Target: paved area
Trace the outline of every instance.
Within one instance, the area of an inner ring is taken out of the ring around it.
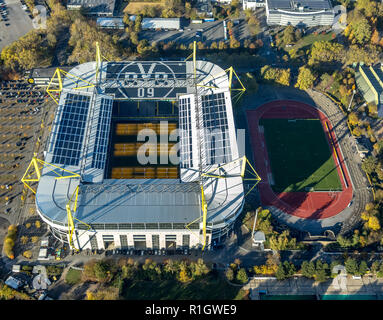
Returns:
[[[5,47],[21,37],[33,29],[32,20],[25,11],[21,8],[21,4],[19,0],[4,0],[7,8],[8,16],[8,21],[0,21],[0,51]]]
[[[183,28],[183,31],[173,30],[142,30],[140,33],[140,39],[146,39],[151,42],[175,42],[179,44],[183,44],[188,45],[194,41],[202,41],[205,45],[210,46],[212,42],[225,41],[224,34],[223,21],[215,21],[213,22],[206,22],[199,24],[191,24]],[[240,19],[238,24],[233,26],[233,31],[237,40],[241,41],[250,37],[250,35],[244,19]],[[200,37],[196,36],[197,31],[200,31]]]

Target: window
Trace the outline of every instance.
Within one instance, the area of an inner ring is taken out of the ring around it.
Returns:
[[[158,249],[160,248],[159,243],[159,235],[152,235],[152,248],[154,249]]]
[[[185,248],[189,248],[190,244],[190,235],[188,235],[184,234],[182,237],[182,246]]]
[[[121,248],[127,248],[128,246],[128,244],[127,235],[120,235],[120,244]]]

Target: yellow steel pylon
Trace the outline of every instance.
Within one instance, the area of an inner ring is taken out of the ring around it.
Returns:
[[[63,89],[63,76],[70,79],[70,80],[77,85],[75,86],[77,87],[71,88],[75,90],[88,88],[96,86],[95,85],[75,75],[69,73],[59,68],[56,68],[55,72],[49,83],[47,88],[46,91],[49,95],[58,105],[59,101],[59,95]],[[79,82],[83,82],[85,84],[78,86]],[[53,83],[56,79],[58,83]],[[57,94],[58,92],[58,96],[57,98]]]
[[[241,177],[243,181],[254,181],[254,184],[245,195],[245,197],[254,189],[261,180],[260,176],[258,174],[245,155],[243,157],[225,164],[204,173],[202,173],[202,177],[213,178],[220,178]],[[203,245],[202,250],[204,250],[206,245],[206,238],[207,216],[207,204],[205,198],[203,186],[201,184],[201,206],[202,216],[191,222],[186,225],[185,228],[192,231],[189,226],[202,218],[203,238]],[[224,168],[224,167],[237,162],[241,162],[241,169],[239,174],[227,174],[215,173],[216,171]],[[250,174],[253,177],[245,177],[246,172]],[[249,166],[250,170],[245,167]]]
[[[28,167],[21,180],[25,186],[31,190],[36,195],[36,190],[29,183],[39,182],[41,178],[42,174],[41,170],[45,167],[49,167],[54,174],[56,174],[56,180],[60,179],[73,178],[80,178],[80,175],[76,173],[39,159],[35,155],[32,159]],[[73,237],[75,230],[74,219],[88,226],[88,229],[84,231],[84,232],[90,229],[92,227],[79,219],[73,217],[73,213],[75,213],[77,209],[78,196],[79,190],[79,186],[77,186],[74,192],[66,205],[68,225],[69,243],[71,247],[78,251],[73,242]]]

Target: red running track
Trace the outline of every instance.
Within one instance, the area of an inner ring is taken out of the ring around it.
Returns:
[[[352,199],[352,186],[347,168],[334,133],[332,125],[326,116],[319,110],[307,104],[295,101],[287,100],[279,100],[264,104],[255,110],[248,110],[247,113],[248,124],[253,148],[253,155],[256,165],[256,169],[262,180],[259,184],[259,188],[262,205],[267,206],[274,206],[289,214],[293,215],[300,218],[313,219],[322,219],[331,217],[336,215],[345,209]],[[334,151],[333,156],[342,186],[342,191],[332,192],[285,192],[277,194],[273,191],[269,183],[268,176],[271,171],[265,141],[264,134],[259,131],[259,120],[262,118],[310,119],[319,119],[321,122],[331,149],[333,151],[330,134],[335,145],[336,153],[339,155],[340,167]],[[330,131],[328,131],[325,124],[327,122]]]

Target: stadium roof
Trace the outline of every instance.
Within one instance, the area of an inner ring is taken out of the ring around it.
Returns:
[[[58,179],[51,167],[45,167],[37,189],[36,204],[39,211],[45,218],[63,226],[67,219],[66,205],[79,185],[79,201],[75,217],[89,224],[116,223],[120,224],[135,223],[184,223],[193,221],[201,215],[201,201],[198,181],[199,163],[207,172],[239,158],[227,73],[223,69],[212,63],[203,61],[197,61],[196,77],[201,86],[196,89],[194,82],[193,61],[179,62],[125,61],[127,62],[103,62],[98,73],[97,87],[90,85],[96,82],[95,62],[84,63],[70,70],[70,76],[64,78],[63,87],[45,156],[45,161],[79,174],[81,178]],[[190,142],[190,154],[181,155],[181,179],[104,179],[113,101],[118,99],[129,100],[154,99],[180,100],[180,110],[187,110],[189,117],[180,117],[180,126],[187,122],[186,137],[181,136],[181,150]],[[243,185],[240,175],[241,163],[227,164],[224,170],[230,177],[222,179],[207,178],[204,185],[206,200],[208,204],[208,223],[227,223],[243,205]],[[222,138],[212,138],[210,129],[222,129]],[[198,117],[203,128],[199,133],[195,122]],[[190,99],[190,105],[186,108],[181,102]],[[194,93],[198,91],[198,109]],[[214,148],[210,143],[214,139]],[[199,154],[199,146],[203,155]]]

